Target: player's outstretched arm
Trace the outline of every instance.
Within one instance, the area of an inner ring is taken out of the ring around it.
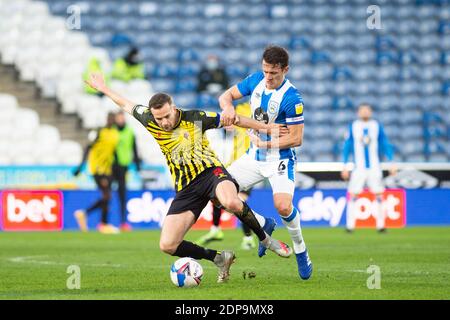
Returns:
[[[290,125],[288,129],[288,134],[283,135],[278,138],[274,138],[269,141],[264,141],[260,139],[260,138],[253,134],[248,134],[252,143],[259,148],[264,149],[283,149],[288,148],[297,147],[302,145],[303,137],[303,132],[304,124],[297,124],[295,125]]]
[[[235,119],[234,125],[238,126],[242,128],[251,129],[257,130],[268,134],[277,136],[281,136],[285,135],[289,133],[289,129],[285,125],[273,123],[269,124],[259,121],[253,119],[245,116],[237,115]]]
[[[112,100],[124,111],[132,115],[133,108],[136,104],[129,100],[123,97],[119,94],[115,92],[107,86],[101,73],[92,73],[89,77],[89,79],[85,81],[88,85],[100,92],[101,92],[107,96]]]
[[[243,97],[236,85],[234,85],[223,93],[219,98],[219,102],[220,108],[223,110],[222,115],[223,126],[229,126],[233,124],[235,120],[236,115],[233,103],[233,101],[239,99]]]

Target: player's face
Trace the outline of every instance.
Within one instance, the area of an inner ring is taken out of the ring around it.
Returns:
[[[106,126],[109,127],[110,127],[115,124],[115,114],[111,113],[109,113],[107,117],[107,121]]]
[[[263,59],[262,66],[262,68],[264,75],[266,83],[266,87],[269,89],[275,89],[279,87],[282,83],[283,82],[288,71],[289,67],[287,65],[285,68],[281,68],[278,64],[276,65],[266,63]]]
[[[370,120],[372,116],[372,111],[370,107],[368,106],[361,106],[358,111],[358,115],[361,120],[366,121]]]
[[[125,120],[125,115],[122,113],[117,113],[115,119],[116,124],[119,126],[124,126],[125,124],[126,118]]]
[[[164,106],[158,109],[152,108],[151,111],[159,127],[166,131],[170,131],[174,129],[174,128],[178,122],[178,118],[179,116],[177,111],[174,105],[171,105],[167,102]]]

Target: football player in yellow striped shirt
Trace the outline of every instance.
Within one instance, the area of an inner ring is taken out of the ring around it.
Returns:
[[[188,241],[184,240],[184,236],[198,218],[202,210],[210,200],[221,205],[234,214],[244,223],[248,225],[257,236],[262,245],[282,257],[289,257],[292,253],[292,249],[284,243],[271,237],[262,229],[254,213],[247,204],[238,197],[238,187],[235,181],[226,170],[210,147],[204,132],[209,129],[221,127],[221,116],[215,113],[198,110],[182,110],[175,106],[171,97],[164,93],[157,93],[152,96],[147,106],[135,104],[107,87],[101,74],[92,74],[87,82],[90,86],[106,95],[125,111],[131,114],[144,125],[159,145],[162,152],[165,156],[171,173],[176,193],[163,223],[160,239],[160,250],[168,254],[181,257],[191,257],[195,259],[206,259],[211,261],[219,268],[218,282],[223,282],[229,279],[230,268],[235,259],[234,251],[219,251],[202,247]],[[237,116],[234,123],[243,127],[252,128],[256,130],[272,130],[278,128],[248,118]]]
[[[98,226],[98,230],[102,233],[119,233],[119,229],[108,223],[108,218],[109,202],[111,198],[112,168],[115,156],[115,152],[119,139],[119,133],[115,126],[115,113],[108,113],[107,122],[106,126],[98,130],[97,135],[93,142],[87,147],[84,153],[82,162],[75,171],[73,175],[78,175],[81,171],[87,157],[89,171],[93,176],[98,188],[101,192],[101,198],[85,210],[79,210],[75,211],[75,217],[80,228],[84,232],[88,231],[87,220],[87,216],[97,209],[101,209],[101,222]]]

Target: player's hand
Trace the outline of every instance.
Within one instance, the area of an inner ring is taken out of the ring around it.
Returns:
[[[250,140],[252,144],[259,148],[268,148],[267,142],[266,142],[262,140],[252,132],[248,131],[246,133],[249,137]],[[273,143],[277,140],[273,139],[275,140],[272,140],[272,144]]]
[[[78,167],[74,170],[73,171],[72,173],[74,177],[78,176],[81,172],[81,171],[80,167]]]
[[[289,130],[287,126],[283,124],[272,123],[267,126],[269,126],[268,131],[267,133],[272,136],[275,137],[281,137],[286,135],[289,134]]]
[[[102,74],[100,73],[92,73],[88,76],[90,77],[84,82],[93,88],[100,92],[104,92],[107,88]]]
[[[347,180],[349,179],[349,175],[350,175],[348,170],[344,169],[341,173],[341,176],[343,180]]]
[[[229,126],[234,124],[236,120],[236,113],[234,107],[229,107],[225,109],[224,109],[221,115],[221,119],[224,127]]]

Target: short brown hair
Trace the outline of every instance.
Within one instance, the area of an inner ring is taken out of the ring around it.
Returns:
[[[150,109],[155,108],[153,109],[158,109],[163,107],[166,103],[169,103],[171,106],[173,102],[171,96],[165,93],[161,92],[153,95],[149,101],[148,105]]]
[[[283,48],[278,46],[271,45],[271,46],[266,47],[262,58],[266,63],[274,65],[279,65],[282,69],[289,65],[289,55],[286,49]]]

